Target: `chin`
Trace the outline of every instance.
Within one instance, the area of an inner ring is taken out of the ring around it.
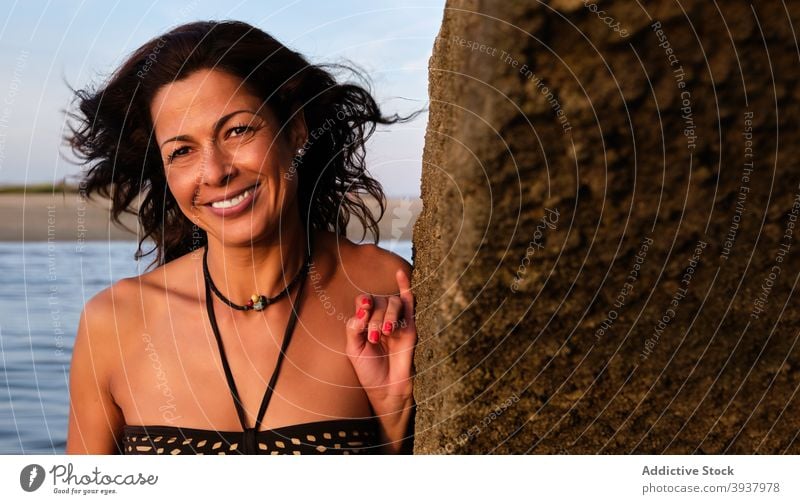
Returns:
[[[264,233],[259,233],[248,230],[242,230],[241,232],[227,229],[224,232],[220,231],[217,235],[224,246],[236,246],[249,245],[259,241],[264,238]]]
[[[249,245],[256,243],[265,239],[276,233],[277,229],[272,229],[266,226],[252,226],[248,219],[244,219],[248,222],[237,223],[232,225],[225,224],[224,228],[219,227],[214,235],[226,246],[236,246]]]

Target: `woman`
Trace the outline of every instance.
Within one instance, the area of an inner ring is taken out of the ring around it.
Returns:
[[[413,409],[412,362],[416,339],[409,263],[374,245],[355,245],[343,236],[351,215],[378,236],[377,221],[359,194],[370,193],[384,206],[381,186],[365,172],[363,147],[376,126],[410,119],[383,116],[369,92],[359,85],[337,83],[323,67],[315,66],[262,31],[240,22],[196,22],[179,27],[137,49],[99,91],[77,91],[80,112],[72,115],[80,121],[68,137],[71,147],[90,166],[83,181],[87,193],[111,197],[114,221],[136,201],[143,238],[154,241],[157,267],[138,277],[121,280],[86,302],[75,342],[70,380],[71,402],[66,453],[186,454],[325,453],[408,453]]]

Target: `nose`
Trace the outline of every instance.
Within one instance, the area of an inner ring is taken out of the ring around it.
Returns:
[[[211,186],[225,186],[238,175],[238,171],[233,162],[233,157],[222,149],[215,142],[211,142],[205,146],[201,162],[201,180],[203,184]]]

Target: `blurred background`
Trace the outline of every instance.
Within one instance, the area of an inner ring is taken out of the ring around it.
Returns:
[[[184,22],[211,19],[237,19],[259,27],[314,62],[351,62],[362,68],[372,79],[374,94],[386,113],[406,114],[427,106],[427,63],[442,19],[443,1],[373,3],[364,1],[228,2],[155,0],[146,2],[57,1],[0,1],[0,15],[0,274],[3,279],[0,289],[0,453],[62,453],[65,447],[68,406],[68,376],[72,344],[83,304],[96,293],[121,278],[142,273],[150,260],[135,261],[136,234],[110,226],[106,204],[82,199],[71,183],[81,170],[62,141],[72,97],[69,86],[78,89],[101,84],[126,56],[146,41]],[[370,173],[382,183],[390,204],[381,223],[381,245],[411,260],[411,231],[420,209],[419,193],[423,139],[428,113],[423,113],[410,123],[380,128],[367,145]],[[135,215],[125,222],[136,232]]]

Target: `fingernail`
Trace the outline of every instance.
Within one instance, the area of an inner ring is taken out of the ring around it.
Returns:
[[[390,333],[393,329],[393,324],[390,322],[385,322],[383,327],[383,331],[386,333]]]
[[[377,343],[379,338],[379,332],[376,330],[370,330],[368,338],[371,343]]]
[[[359,319],[364,317],[363,316],[365,315],[365,311],[363,308],[359,308],[357,312],[357,316]]]
[[[369,305],[371,301],[370,300],[368,297],[364,297],[362,300],[362,305]]]

